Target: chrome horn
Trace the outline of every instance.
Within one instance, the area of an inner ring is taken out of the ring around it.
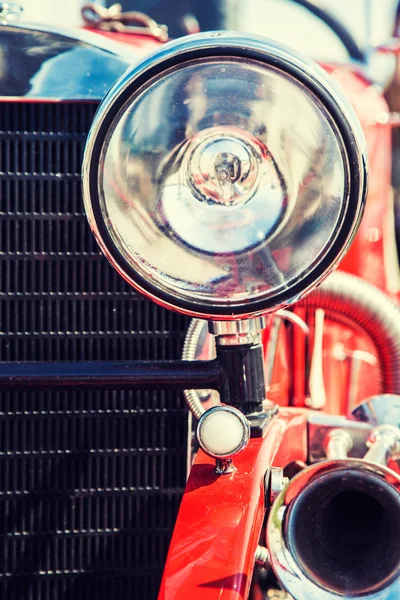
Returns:
[[[372,600],[396,600],[400,598],[400,475],[387,466],[390,460],[400,458],[400,430],[397,426],[385,423],[379,424],[374,420],[367,444],[369,448],[363,459],[346,458],[351,445],[346,432],[334,431],[325,447],[328,460],[309,466],[291,480],[275,501],[270,512],[267,527],[267,542],[271,565],[283,586],[295,600],[337,600],[346,598]],[[389,397],[381,396],[381,403],[389,401]]]

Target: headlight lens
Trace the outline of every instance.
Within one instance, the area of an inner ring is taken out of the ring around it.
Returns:
[[[322,277],[337,259],[352,233],[362,205],[363,186],[358,165],[350,164],[348,150],[337,122],[315,90],[308,88],[291,73],[258,58],[234,56],[219,55],[184,60],[157,72],[140,85],[134,85],[124,102],[114,103],[104,135],[96,137],[97,157],[95,166],[90,150],[90,179],[95,174],[95,193],[86,194],[92,225],[108,255],[131,282],[157,299],[194,315],[221,318],[259,313],[290,301]],[[357,168],[358,189],[354,189],[354,172]],[[336,245],[337,253],[325,261]],[[344,227],[346,234],[338,243]]]

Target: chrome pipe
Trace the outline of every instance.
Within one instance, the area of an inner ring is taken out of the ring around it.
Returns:
[[[326,455],[329,460],[346,459],[353,445],[353,441],[350,434],[346,431],[342,429],[333,429],[328,435],[325,441],[325,449]]]
[[[380,425],[372,430],[371,434],[367,442],[369,449],[364,458],[367,461],[387,466],[391,458],[398,458],[400,454],[400,429],[391,425]]]

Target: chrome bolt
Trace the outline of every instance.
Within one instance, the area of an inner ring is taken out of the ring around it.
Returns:
[[[266,569],[270,568],[270,557],[268,549],[263,546],[258,545],[256,549],[255,556],[255,563],[260,566]]]
[[[236,467],[233,463],[232,459],[228,458],[230,459],[216,459],[215,469],[215,473],[218,475],[225,475],[234,473],[236,471]]]
[[[283,476],[283,470],[277,467],[273,467],[270,469],[269,490],[269,504],[272,505],[275,500],[282,490],[287,486],[289,482],[289,478]]]

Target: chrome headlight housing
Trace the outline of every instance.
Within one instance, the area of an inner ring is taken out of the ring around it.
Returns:
[[[320,68],[277,44],[242,34],[216,33],[191,36],[165,46],[162,50],[125,74],[113,87],[99,109],[88,139],[83,166],[84,205],[92,228],[106,257],[130,284],[163,305],[197,317],[225,320],[259,315],[294,302],[318,284],[338,264],[356,233],[366,194],[366,156],[364,138],[353,112]]]

